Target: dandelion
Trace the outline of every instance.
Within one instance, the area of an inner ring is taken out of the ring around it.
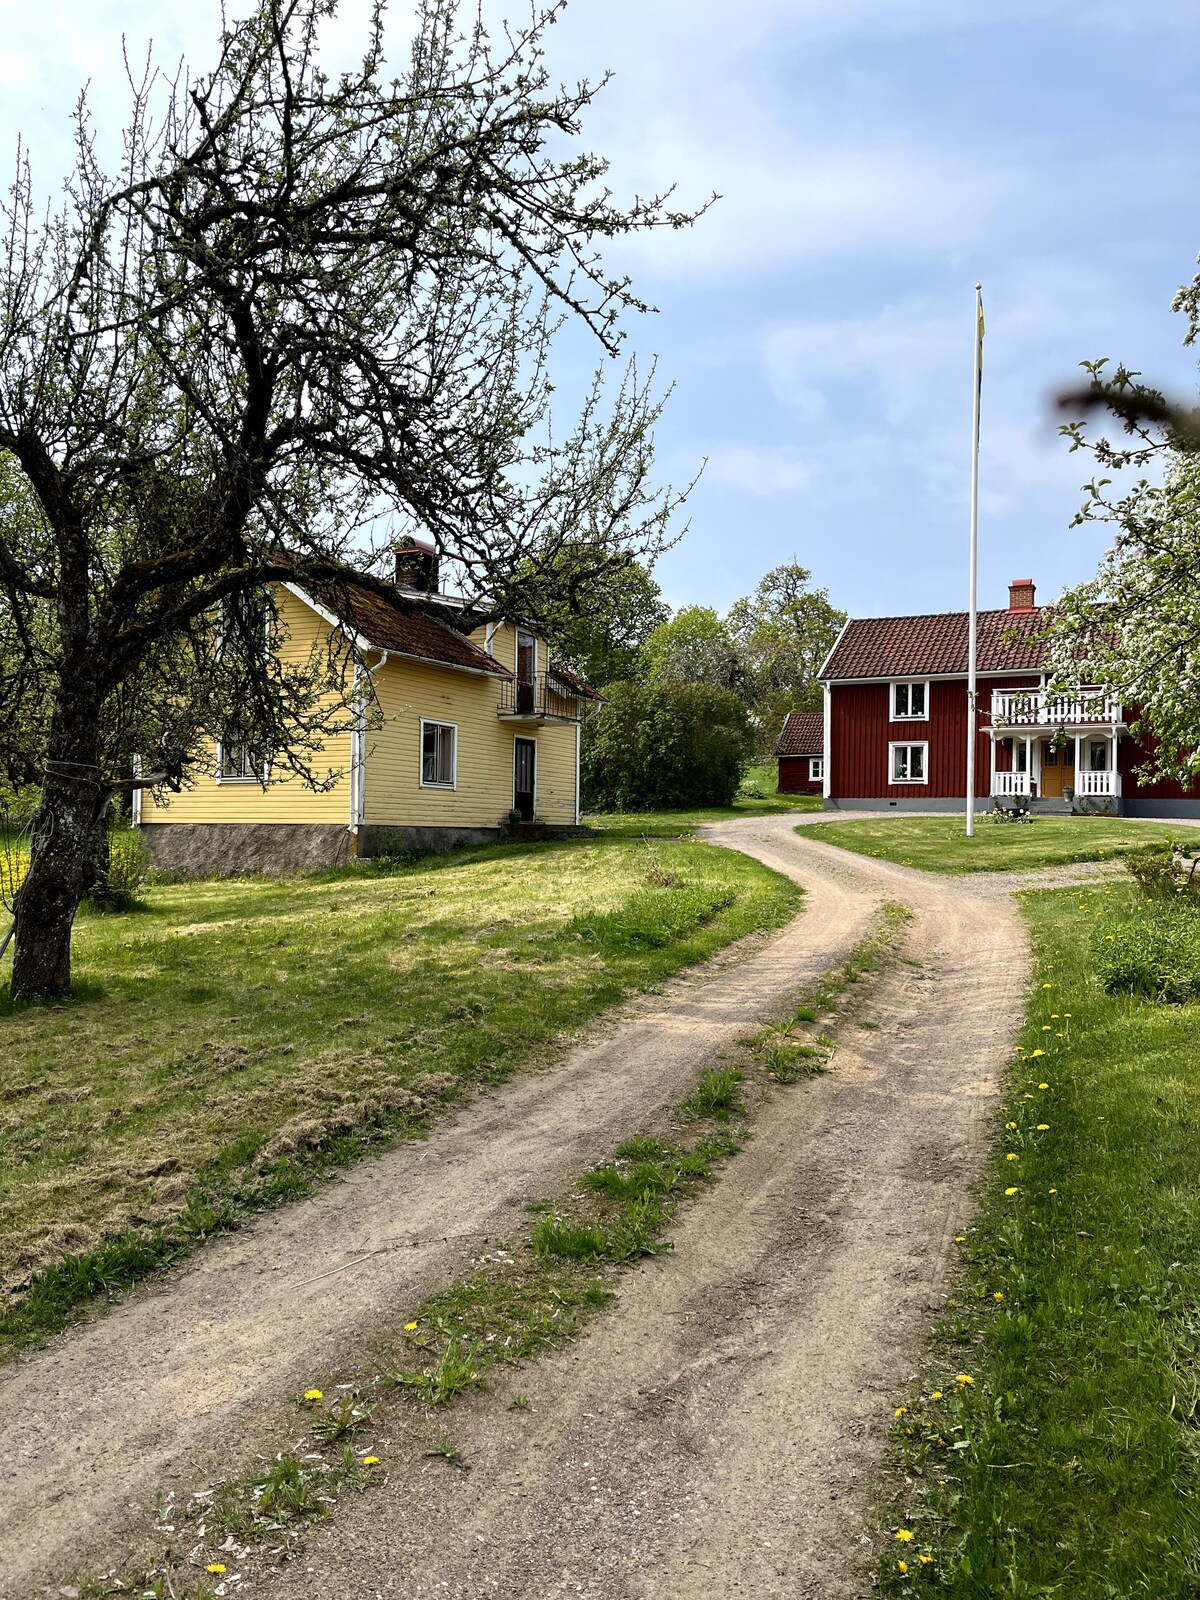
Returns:
[[[904,1528],[899,1528],[894,1536],[895,1540],[900,1542],[907,1543],[913,1541],[914,1535],[910,1530]]]
[[[993,1295],[993,1300],[997,1303],[1002,1303],[1005,1299],[1005,1293],[997,1291]]]
[[[1049,1131],[1049,1125],[1044,1123],[1037,1125],[1036,1131]]]
[[[1016,1130],[1018,1124],[1014,1121],[1010,1121],[1005,1124],[1006,1131],[1011,1131]]]
[[[975,1381],[972,1376],[964,1373],[958,1373],[955,1379],[956,1384],[961,1387],[970,1387],[974,1386]]]
[[[225,1565],[219,1562],[212,1562],[206,1567],[206,1571],[211,1574],[218,1575],[224,1574],[227,1570]]]
[[[362,1466],[371,1466],[378,1465],[380,1461],[380,1457],[373,1455],[369,1455],[362,1458]]]
[[[1037,1086],[1039,1090],[1046,1090],[1050,1087],[1048,1082],[1040,1082]]]
[[[922,1554],[918,1554],[918,1560],[921,1565],[926,1566],[932,1564],[933,1558],[926,1554],[920,1553]]]
[[[1043,1025],[1041,1032],[1042,1031],[1048,1032],[1052,1031],[1051,1027],[1048,1025]]]
[[[415,1321],[410,1321],[404,1325],[404,1331],[408,1332],[415,1331],[419,1324]]]
[[[896,1418],[900,1418],[906,1414],[907,1408],[903,1406],[895,1408],[894,1415]]]
[[[1017,1195],[1019,1192],[1019,1187],[1012,1187],[1006,1188],[1005,1193],[1006,1197],[1011,1197]]]
[[[930,1399],[935,1401],[943,1399],[943,1392],[939,1390],[931,1391]]]
[[[1009,1152],[1006,1156],[1006,1161],[1018,1161],[1020,1158],[1018,1154],[1014,1152]]]
[[[1057,1192],[1057,1188],[1050,1188],[1048,1192],[1051,1195],[1056,1195],[1058,1191]]]
[[[1045,1055],[1045,1051],[1040,1048],[1040,1047],[1031,1052],[1031,1060]]]
[[[1048,982],[1044,982],[1041,987],[1045,990],[1052,988],[1052,984]]]
[[[962,1243],[966,1242],[966,1236],[959,1235],[954,1238],[954,1243]]]
[[[907,1562],[902,1559],[897,1562],[898,1569],[901,1574],[907,1574],[908,1570],[909,1570]]]
[[[323,1393],[319,1388],[310,1388],[305,1392],[304,1397],[305,1401],[310,1402],[320,1401],[324,1398]]]

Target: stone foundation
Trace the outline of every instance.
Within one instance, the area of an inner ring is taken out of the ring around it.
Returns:
[[[143,823],[139,832],[155,868],[188,877],[235,876],[244,873],[280,873],[327,868],[345,863],[351,856],[352,838],[345,825],[204,823]]]

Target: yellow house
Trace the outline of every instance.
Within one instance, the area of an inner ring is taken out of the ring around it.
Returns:
[[[401,850],[493,842],[514,826],[541,835],[572,831],[579,826],[579,726],[601,697],[549,657],[545,639],[512,623],[492,623],[464,632],[450,598],[436,592],[436,559],[424,549],[398,554],[395,600],[348,579],[344,589],[350,615],[337,615],[297,584],[283,584],[276,594],[285,658],[301,662],[336,628],[351,632],[361,663],[344,699],[353,710],[346,733],[326,743],[319,763],[338,774],[331,787],[320,792],[289,773],[273,782],[244,745],[216,743],[211,759],[184,792],[158,800],[151,792],[135,793],[134,818],[156,866],[198,873],[314,867]],[[369,717],[363,674],[369,672],[376,711]]]

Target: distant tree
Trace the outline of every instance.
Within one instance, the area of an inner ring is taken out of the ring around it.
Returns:
[[[567,598],[546,618],[545,629],[557,651],[591,683],[600,687],[642,676],[644,669],[643,646],[654,629],[666,621],[671,613],[653,576],[638,562],[634,561],[611,570]]]
[[[581,755],[582,792],[586,806],[593,810],[643,811],[731,804],[754,743],[754,733],[744,703],[731,691],[700,684],[675,684],[660,682],[620,683],[611,688],[603,713],[584,726]]]
[[[816,676],[846,620],[846,614],[830,604],[827,590],[810,588],[811,572],[798,564],[785,564],[771,570],[760,581],[754,594],[735,603],[725,622],[739,659],[744,695],[761,731],[761,745],[772,746],[789,711],[812,711],[820,708],[821,690]]]
[[[698,684],[739,692],[744,683],[744,671],[737,642],[727,624],[713,608],[696,605],[682,607],[673,617],[654,628],[645,641],[643,652],[648,677],[655,682],[667,684]]]
[[[0,209],[0,439],[37,504],[37,517],[0,526],[0,661],[21,713],[15,736],[7,702],[0,717],[0,765],[20,766],[32,739],[42,799],[32,827],[30,869],[18,896],[12,994],[25,1000],[67,990],[75,910],[101,871],[108,808],[131,785],[180,781],[202,740],[230,716],[246,719],[261,747],[316,783],[325,682],[340,663],[315,660],[299,674],[280,674],[262,643],[273,620],[251,599],[292,578],[332,595],[381,505],[433,538],[481,609],[538,620],[561,599],[564,567],[578,584],[657,555],[677,495],[652,485],[652,431],[661,403],[631,363],[609,404],[599,374],[572,426],[551,428],[548,349],[563,314],[584,323],[610,357],[620,345],[622,313],[646,309],[624,277],[605,271],[599,248],[614,237],[691,220],[658,196],[620,207],[604,185],[605,162],[572,147],[598,85],[553,86],[542,61],[542,38],[563,7],[550,0],[492,46],[472,10],[460,25],[457,0],[422,0],[409,65],[398,72],[384,57],[382,0],[376,1],[360,67],[334,81],[321,72],[316,41],[337,0],[254,0],[243,20],[226,24],[213,72],[137,88],[118,175],[103,171],[82,101],[62,214],[41,220],[24,157]],[[113,765],[126,749],[142,749],[149,770],[141,777]]]

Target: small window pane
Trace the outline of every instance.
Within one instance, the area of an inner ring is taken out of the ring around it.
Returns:
[[[894,686],[895,700],[895,717],[903,717],[908,715],[909,697],[909,686],[905,684],[898,684]]]
[[[425,722],[422,731],[422,749],[421,768],[423,784],[453,786],[455,779],[455,726]]]
[[[924,779],[924,758],[925,754],[924,747],[920,745],[909,746],[909,777],[913,779]]]
[[[915,718],[923,718],[925,714],[925,704],[926,686],[922,683],[909,685],[909,715]]]

